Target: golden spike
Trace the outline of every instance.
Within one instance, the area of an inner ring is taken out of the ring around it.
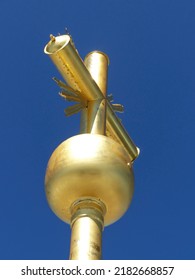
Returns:
[[[124,109],[123,105],[119,104],[111,104],[112,107],[114,111],[121,113],[125,112],[124,111]]]
[[[66,93],[67,92],[71,94],[72,95],[81,97],[80,96],[80,92],[67,85],[63,82],[62,81],[57,79],[58,78],[53,77],[53,79],[57,84],[60,88],[64,89]]]
[[[66,98],[64,99],[68,101],[79,102],[80,100],[80,98],[75,96],[75,95],[70,94],[69,92],[63,91],[58,93],[60,94],[59,95],[64,98]]]
[[[67,107],[65,110],[65,114],[66,116],[70,116],[77,113],[82,109],[84,108],[82,107],[84,107],[82,103],[77,103],[79,104],[76,104],[72,106]]]

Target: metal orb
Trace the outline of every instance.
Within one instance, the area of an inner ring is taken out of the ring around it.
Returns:
[[[129,155],[123,147],[113,140],[103,135],[91,134],[81,134],[70,138],[59,145],[53,153],[48,163],[45,179],[45,189],[48,202],[52,210],[59,218],[68,223],[71,223],[71,206],[76,200],[86,198],[94,198],[103,202],[106,207],[106,211],[103,224],[107,225],[111,224],[118,220],[127,210],[132,199],[134,187],[134,179],[133,172]]]

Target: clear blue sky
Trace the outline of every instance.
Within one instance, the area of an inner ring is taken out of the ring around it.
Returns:
[[[141,154],[134,164],[135,182],[135,191],[132,203],[127,213],[117,223],[105,228],[103,235],[103,259],[195,259],[195,138],[195,2],[190,0],[165,0],[161,1],[151,0],[126,0],[42,1],[17,1],[1,0],[0,6],[1,68],[1,108],[0,112],[1,144],[0,168],[1,172],[0,213],[1,228],[0,233],[0,259],[67,259],[69,254],[70,228],[56,217],[47,205],[44,190],[44,177],[48,159],[55,148],[64,140],[79,132],[79,116],[65,118],[63,110],[67,105],[58,95],[58,88],[51,78],[55,76],[61,78],[55,67],[47,56],[42,51],[49,38],[49,34],[62,34],[67,26],[83,59],[88,52],[96,49],[104,51],[110,57],[108,92],[113,94],[116,102],[125,104],[125,114],[119,116],[127,130],[141,150]]]

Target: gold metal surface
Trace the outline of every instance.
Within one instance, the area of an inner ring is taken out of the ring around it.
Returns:
[[[71,205],[78,199],[89,197],[94,198],[104,203],[106,210],[104,219],[105,225],[112,224],[122,216],[127,210],[132,199],[134,187],[134,180],[133,171],[131,165],[131,160],[128,154],[124,148],[112,139],[102,135],[88,134],[81,134],[70,138],[59,145],[53,153],[48,163],[45,180],[45,189],[48,202],[51,208],[56,215],[65,222],[70,223],[71,219]]]
[[[104,98],[104,99],[100,98],[102,99],[92,101],[88,101],[87,109],[88,115],[86,122],[87,120],[87,133],[98,134],[106,135],[106,107],[107,103],[106,100],[107,82],[107,78],[108,58],[105,54],[101,52],[96,51],[88,54],[85,59],[84,63],[91,75],[94,80],[99,87],[103,94]],[[83,121],[83,119],[80,120]]]
[[[70,248],[70,260],[97,260],[101,259],[102,255],[102,235],[104,220],[105,206],[100,201],[92,199],[82,199],[84,200],[79,200],[74,203],[71,208],[72,215],[71,226],[72,230]]]
[[[81,111],[81,134],[70,138],[59,145],[50,157],[46,171],[45,182],[45,190],[48,202],[51,208],[56,215],[65,222],[70,224],[72,229],[70,249],[70,260],[96,260],[101,259],[102,253],[102,232],[104,227],[115,222],[127,211],[132,199],[134,188],[134,177],[132,167],[132,163],[139,154],[139,150],[135,145],[125,130],[114,111],[123,112],[123,106],[119,104],[111,104],[112,95],[107,95],[107,76],[109,60],[106,54],[102,52],[96,51],[89,53],[83,62],[73,44],[72,39],[69,35],[56,36],[50,35],[50,41],[45,48],[45,53],[49,55],[68,85],[55,78],[56,83],[61,87],[62,91],[60,95],[68,101],[76,102],[76,104],[65,109],[66,115],[70,115],[75,113]]]
[[[108,70],[109,60],[108,56],[104,53],[99,51],[92,51],[94,52],[90,52],[86,57],[85,56],[84,63],[86,67],[90,73],[92,77],[100,89],[104,96],[106,96],[107,90],[107,80]]]
[[[105,99],[102,92],[88,71],[74,46],[71,42],[71,39],[69,35],[62,35],[56,37],[52,36],[51,39],[44,49],[45,53],[48,54],[69,86],[80,93],[80,97],[90,102],[91,101]],[[135,145],[122,125],[120,121],[115,114],[113,110],[111,105],[107,102],[108,105],[107,108],[106,131],[106,135],[112,138],[119,143],[124,146],[129,154],[131,161],[135,160],[139,153],[139,149]],[[83,126],[83,132],[86,128],[86,126]],[[87,116],[84,114],[85,118]],[[83,120],[85,119],[83,116]]]
[[[80,132],[81,134],[85,133],[88,133],[88,110],[87,106],[85,107],[81,110],[80,126]]]
[[[97,100],[88,102],[88,109],[87,128],[87,133],[105,135],[106,121],[106,100],[104,99],[102,100]]]
[[[93,219],[88,216],[82,216],[84,217],[79,217],[74,223],[72,227],[71,241],[70,254],[70,260],[97,260],[101,259],[102,235],[102,231],[100,227],[98,225],[95,219]]]

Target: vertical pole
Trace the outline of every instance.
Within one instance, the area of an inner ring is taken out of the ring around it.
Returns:
[[[94,80],[99,87],[103,94],[104,98],[88,102],[87,108],[83,109],[81,120],[81,133],[85,133],[100,134],[105,135],[106,127],[106,103],[107,81],[107,76],[109,60],[105,53],[97,51],[95,51],[88,54],[83,62]]]
[[[102,258],[102,234],[104,223],[105,206],[99,201],[95,199],[91,199],[87,199],[79,200],[73,205],[71,210],[72,214],[72,218],[71,223],[72,230],[70,248],[70,260],[98,260]]]
[[[104,53],[99,51],[92,51],[94,52],[90,52],[85,58],[84,63],[91,75],[100,89],[104,96],[106,96],[107,88],[107,74],[108,70],[109,60],[108,56]]]
[[[104,225],[104,221],[105,207],[102,202],[92,198],[87,198],[75,202],[71,210],[72,214],[71,227],[72,228],[70,250],[70,260],[98,260],[102,258],[102,233]],[[85,65],[102,92],[105,98],[88,102],[87,107],[83,109],[81,116],[81,133],[88,133],[105,135],[106,125],[106,102],[107,80],[108,57],[104,53],[96,51],[88,54],[84,61]]]

